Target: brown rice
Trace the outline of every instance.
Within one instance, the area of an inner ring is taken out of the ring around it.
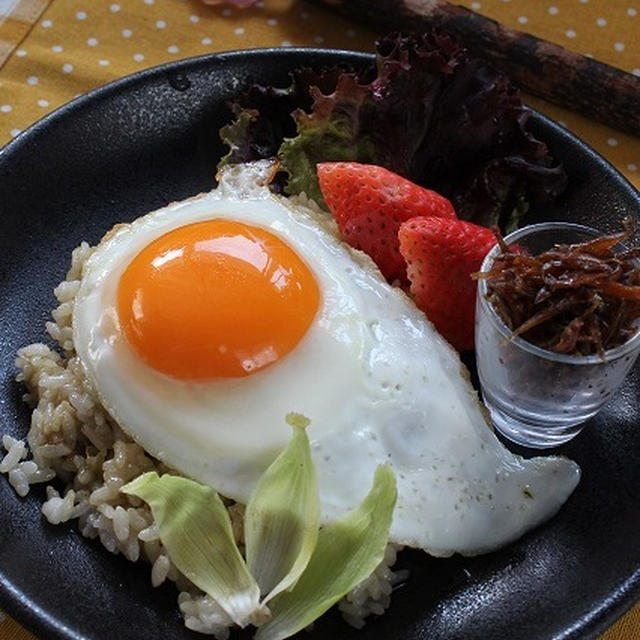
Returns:
[[[135,562],[142,558],[151,564],[151,583],[155,588],[167,580],[175,582],[179,591],[178,605],[188,629],[214,636],[220,640],[228,638],[232,622],[216,602],[193,585],[176,569],[161,542],[149,508],[144,502],[118,492],[122,486],[142,473],[153,470],[161,473],[169,471],[164,465],[149,455],[120,429],[101,405],[75,353],[71,328],[74,300],[79,288],[84,264],[94,249],[84,242],[72,253],[72,263],[66,279],[53,291],[59,303],[45,328],[57,345],[55,350],[40,342],[19,349],[16,362],[19,372],[17,378],[28,389],[25,399],[33,409],[26,443],[7,435],[2,438],[2,445],[7,453],[0,462],[0,473],[4,473],[19,496],[27,495],[30,485],[58,478],[63,493],[48,485],[42,513],[50,523],[57,524],[76,519],[81,534],[89,538],[99,538],[107,550]],[[393,585],[405,577],[402,572],[391,571],[399,546],[389,544],[383,561],[372,574],[341,601],[339,607],[348,623],[360,629],[369,614],[381,615],[389,605]],[[238,542],[242,543],[242,505],[230,504],[229,511]]]

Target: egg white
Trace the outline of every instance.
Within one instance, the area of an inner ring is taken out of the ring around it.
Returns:
[[[483,410],[455,352],[401,291],[388,285],[369,258],[343,244],[324,214],[274,195],[258,183],[262,165],[237,167],[227,172],[217,190],[158,210],[110,232],[87,262],[73,313],[74,346],[106,409],[125,431],[166,464],[234,499],[245,503],[261,473],[290,439],[290,429],[283,420],[286,413],[294,410],[311,418],[310,435],[325,522],[357,504],[368,491],[376,465],[389,462],[397,474],[399,496],[391,531],[391,540],[424,549],[436,555],[473,554],[499,547],[553,514],[562,505],[579,481],[579,466],[563,457],[521,459],[504,448],[487,425]],[[154,371],[138,359],[121,332],[115,307],[119,277],[138,252],[160,235],[183,225],[221,216],[263,227],[282,238],[304,259],[316,277],[321,293],[321,306],[310,329],[295,349],[275,364],[245,378],[194,383],[176,380]]]

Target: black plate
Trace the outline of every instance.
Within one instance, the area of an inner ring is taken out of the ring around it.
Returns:
[[[81,97],[29,129],[0,152],[0,430],[24,438],[30,417],[21,400],[22,389],[14,381],[13,357],[18,346],[44,339],[44,325],[55,302],[51,290],[64,277],[71,251],[82,239],[94,243],[116,222],[130,220],[154,208],[210,188],[216,163],[223,150],[216,133],[229,116],[225,105],[250,79],[285,84],[288,70],[304,64],[366,63],[371,57],[355,53],[289,49],[222,54],[184,61],[137,74]],[[472,559],[435,559],[413,552],[402,555],[400,563],[413,571],[409,583],[396,590],[390,610],[357,633],[332,613],[317,624],[309,639],[490,640],[582,639],[595,637],[636,601],[640,590],[640,464],[640,370],[637,366],[621,390],[579,437],[561,450],[581,464],[584,479],[558,516],[502,551]],[[109,555],[98,543],[83,539],[73,525],[52,527],[38,513],[44,490],[35,490],[24,500],[18,499],[4,478],[0,480],[0,606],[47,640],[136,640],[161,637],[165,640],[203,637],[185,630],[179,617],[174,587],[150,588],[149,567]],[[557,205],[534,213],[528,220],[559,219],[579,220],[606,230],[612,228],[625,212],[640,212],[640,196],[610,165],[562,128],[536,114],[533,126],[568,167],[571,188]]]

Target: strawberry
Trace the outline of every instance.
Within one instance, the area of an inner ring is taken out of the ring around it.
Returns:
[[[428,217],[418,217],[401,224],[399,232],[399,250],[406,261],[411,293],[417,306],[424,311],[439,332],[458,350],[472,349],[474,344],[474,326],[476,283],[470,275],[478,271],[485,256],[497,241],[491,230],[465,221]]]
[[[337,223],[343,237],[351,246],[364,251],[374,260],[383,274],[390,282],[396,279],[406,282],[406,265],[399,251],[397,235],[401,223],[416,216],[436,216],[456,220],[455,210],[449,201],[435,192],[419,186],[382,167],[351,162],[318,163],[317,170],[320,186],[324,199]]]

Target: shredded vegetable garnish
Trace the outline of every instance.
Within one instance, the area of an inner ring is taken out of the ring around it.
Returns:
[[[637,332],[640,315],[640,247],[624,248],[617,251],[613,249],[630,238],[635,228],[634,222],[628,218],[623,221],[623,231],[578,244],[556,246],[534,257],[517,247],[508,247],[496,229],[501,252],[494,260],[490,271],[474,275],[487,280],[487,298],[502,320],[513,332],[513,336],[520,336],[535,345],[554,352],[571,355],[599,355],[604,359],[606,350],[623,344]]]

